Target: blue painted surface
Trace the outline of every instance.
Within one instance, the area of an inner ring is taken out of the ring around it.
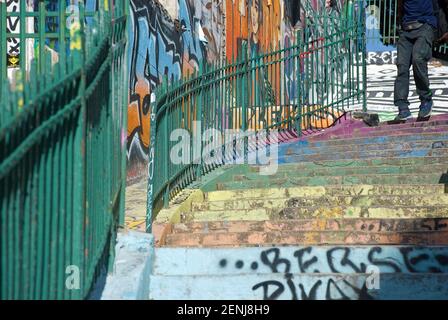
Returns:
[[[386,300],[395,299],[417,300],[422,299],[448,299],[448,274],[431,275],[417,274],[382,274],[379,278],[379,289],[367,289],[367,283],[371,283],[371,275],[361,274],[342,275],[324,274],[291,274],[286,276],[282,274],[272,274],[268,276],[252,274],[241,274],[226,276],[217,275],[205,276],[175,276],[165,277],[157,276],[152,278],[150,299],[161,300],[277,300],[325,300],[352,299],[356,300],[363,299],[382,299]]]
[[[99,295],[101,300],[148,300],[150,284],[150,274],[151,274],[154,249],[154,237],[150,234],[130,231],[130,232],[118,234],[113,272],[107,276],[105,288]]]
[[[156,248],[153,274],[151,278],[150,299],[236,299],[240,300],[281,299],[408,299],[448,299],[448,247],[370,246],[321,246],[317,247],[283,247],[210,249],[206,248]]]
[[[448,247],[422,247],[396,246],[330,246],[308,247],[292,246],[294,247],[260,248],[249,247],[224,249],[218,248],[157,248],[153,274],[162,275],[205,275],[218,274],[222,275],[249,274],[295,273],[363,273],[367,265],[376,265],[381,272],[420,273],[440,272],[448,273]]]

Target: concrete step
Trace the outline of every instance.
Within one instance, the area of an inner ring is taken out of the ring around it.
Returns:
[[[370,144],[395,144],[416,141],[425,141],[432,140],[436,141],[441,140],[446,140],[448,136],[448,132],[442,132],[438,133],[432,133],[410,134],[405,134],[377,136],[363,136],[359,137],[355,135],[347,137],[343,139],[324,139],[320,136],[320,140],[310,140],[311,137],[304,140],[294,141],[290,143],[285,143],[279,146],[280,150],[283,150],[280,148],[286,148],[292,145],[297,145],[303,147],[328,147],[340,145],[353,145],[357,144],[361,145]]]
[[[313,187],[309,186],[285,188],[242,189],[236,190],[214,191],[205,193],[205,201],[231,201],[235,199],[261,199],[259,198],[269,199],[299,197],[341,196],[358,196],[393,195],[397,196],[402,195],[441,195],[445,194],[445,186],[442,184],[420,184],[416,185],[351,185],[329,186],[317,186]]]
[[[292,155],[310,155],[326,153],[351,152],[364,152],[378,150],[392,150],[396,151],[414,149],[425,149],[448,148],[448,140],[440,140],[409,141],[400,143],[389,143],[367,144],[352,144],[318,147],[304,147],[300,145],[291,145],[287,148],[279,148],[283,151],[279,154]]]
[[[368,265],[377,266],[381,273],[448,273],[448,246],[406,246],[402,245],[372,246],[343,246],[270,246],[227,248],[170,248],[164,247],[155,249],[155,258],[153,262],[153,275],[182,276],[216,275],[220,276],[233,275],[249,275],[254,274],[270,276],[277,272],[281,274],[290,273],[301,273],[302,275],[316,273],[324,274],[331,273],[351,274],[365,272]]]
[[[435,204],[440,205],[448,205],[448,194],[431,194],[429,195],[401,195],[395,196],[391,195],[377,196],[364,195],[354,196],[329,196],[327,195],[315,197],[300,197],[278,198],[258,198],[253,199],[235,198],[233,200],[219,201],[210,201],[192,204],[192,211],[197,212],[202,211],[229,210],[233,211],[238,210],[248,210],[257,208],[274,209],[279,209],[289,207],[298,207],[321,206],[327,205],[330,206],[430,206]]]
[[[428,206],[344,206],[326,206],[304,207],[292,207],[286,208],[276,211],[271,211],[270,215],[271,219],[296,219],[325,218],[341,218],[345,217],[354,218],[358,217],[379,218],[443,218],[448,216],[448,206],[435,204]]]
[[[425,157],[429,156],[438,157],[446,157],[448,154],[448,147],[432,149],[428,148],[422,149],[412,149],[390,150],[356,151],[314,154],[295,154],[292,152],[288,154],[279,156],[278,163],[286,163],[306,161],[319,161],[336,160],[359,159],[385,158],[416,157]]]
[[[260,208],[234,211],[228,210],[194,211],[190,214],[186,216],[182,222],[201,221],[239,221],[250,220],[254,221],[273,220],[305,219],[346,218],[375,218],[379,219],[388,218],[392,219],[399,218],[443,218],[448,217],[448,206],[433,205],[431,206],[315,206],[295,208],[284,208],[272,209]]]
[[[316,186],[339,185],[347,185],[368,184],[373,185],[384,184],[388,185],[397,184],[448,184],[448,174],[444,173],[429,173],[427,174],[397,174],[393,175],[387,174],[377,175],[379,174],[335,176],[295,177],[293,176],[285,178],[244,181],[217,183],[216,186],[216,190],[229,190],[253,188],[272,188],[276,187],[283,188],[302,186]]]
[[[380,285],[377,290],[371,274],[289,274],[273,273],[269,275],[260,275],[256,274],[224,276],[220,275],[176,276],[151,276],[149,300],[286,300],[337,300],[344,299],[361,300],[370,299],[393,300],[448,300],[448,274],[381,274],[379,278]],[[212,308],[210,312],[214,314],[223,310],[216,311]],[[366,283],[372,283],[368,288]]]
[[[448,218],[402,219],[377,219],[357,218],[349,219],[316,219],[288,220],[246,221],[217,221],[195,222],[184,224],[174,224],[172,231],[173,234],[185,233],[186,234],[200,233],[204,234],[215,233],[235,233],[285,231],[295,232],[310,231],[352,231],[375,232],[395,232],[400,231],[404,232],[423,231],[448,231]]]
[[[294,163],[290,163],[279,165],[276,172],[283,172],[313,170],[328,169],[335,168],[337,169],[363,167],[384,167],[407,166],[420,166],[429,167],[433,165],[448,164],[448,157],[437,157],[429,156],[427,157],[417,157],[395,158],[384,158],[362,159],[352,160],[354,159],[342,160],[318,161],[311,162],[313,161]],[[241,170],[238,170],[239,173],[245,173],[246,171],[260,173],[260,166],[253,165],[248,167],[248,169],[241,167]]]
[[[353,231],[303,231],[299,232],[295,231],[281,230],[283,231],[255,232],[257,231],[245,232],[207,233],[195,233],[191,234],[185,233],[167,235],[165,246],[176,247],[235,247],[248,246],[271,245],[281,246],[282,245],[399,245],[448,245],[448,231],[419,231],[375,232]]]
[[[363,126],[365,127],[354,127],[352,132],[363,132],[370,131],[368,132],[387,131],[395,131],[400,130],[406,128],[431,127],[440,126],[444,126],[448,125],[448,118],[444,117],[445,118],[434,118],[427,121],[421,121],[419,122],[413,121],[402,123],[392,123],[382,122],[379,126],[375,127]]]
[[[351,138],[355,136],[359,138],[360,137],[376,137],[388,135],[396,136],[399,135],[416,135],[426,133],[439,133],[448,132],[448,126],[438,126],[434,127],[410,127],[404,128],[400,130],[393,130],[393,127],[390,131],[386,131],[370,132],[372,131],[353,133],[354,132],[340,133],[333,133],[326,135],[317,136],[313,136],[309,138],[310,141],[329,140],[329,139],[334,140],[346,139]]]
[[[233,181],[244,181],[274,179],[282,179],[290,177],[336,176],[349,175],[372,174],[410,174],[433,173],[443,173],[448,171],[448,162],[443,164],[423,165],[413,165],[391,166],[379,166],[357,167],[329,167],[331,168],[323,167],[316,169],[284,170],[278,171],[275,174],[267,176],[261,175],[256,172],[250,172],[243,174],[237,174],[233,176]]]

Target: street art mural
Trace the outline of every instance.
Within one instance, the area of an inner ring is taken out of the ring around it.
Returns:
[[[131,9],[130,13],[131,27],[129,41],[130,75],[129,92],[128,121],[128,179],[133,180],[145,175],[148,158],[148,151],[150,139],[150,114],[151,94],[165,76],[170,82],[190,75],[199,69],[200,65],[205,61],[206,53],[205,46],[208,41],[205,36],[197,36],[203,34],[201,23],[201,11],[195,11],[195,7],[202,11],[201,2],[185,0],[179,0],[179,16],[175,18],[171,17],[165,9],[155,0],[130,0]]]
[[[149,119],[151,98],[151,94],[164,76],[170,81],[176,80],[191,74],[204,63],[222,63],[231,61],[245,54],[254,55],[291,45],[296,39],[293,23],[303,23],[306,10],[318,10],[320,1],[312,0],[306,9],[298,0],[270,0],[266,1],[256,0],[178,0],[178,17],[171,17],[157,1],[130,0],[131,26],[129,41],[129,57],[130,73],[128,119],[128,181],[135,180],[145,175],[147,170],[148,150],[150,139],[150,123]],[[279,93],[285,91],[281,80],[281,74],[286,73],[288,88],[298,88],[294,81],[297,70],[291,64],[285,68],[267,69],[256,75],[255,81],[259,82],[258,88],[263,88],[271,93],[270,111],[266,108],[265,112],[276,116],[290,115],[292,111],[287,108],[276,109],[282,97]],[[263,117],[266,123],[254,125],[263,127],[268,125],[272,116]],[[323,127],[320,115],[315,123],[318,128]],[[330,115],[329,124],[340,115]],[[289,100],[296,92],[289,92]],[[243,54],[243,45],[248,49]],[[298,10],[300,4],[303,10]]]

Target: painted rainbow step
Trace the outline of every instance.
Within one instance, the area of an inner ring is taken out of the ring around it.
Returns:
[[[293,176],[285,178],[261,180],[242,181],[218,183],[216,185],[216,190],[227,190],[253,188],[272,188],[276,187],[280,188],[284,188],[300,186],[315,186],[338,185],[355,185],[366,184],[370,185],[383,184],[401,184],[405,185],[414,184],[448,184],[448,174],[442,172],[440,173],[416,174],[366,174],[339,176],[326,176],[304,177],[295,177]]]
[[[187,222],[196,221],[232,221],[253,220],[260,221],[267,220],[303,219],[342,218],[432,218],[444,218],[448,216],[448,205],[416,206],[393,206],[389,205],[381,206],[355,206],[337,206],[319,205],[321,206],[274,208],[276,209],[259,208],[255,208],[243,210],[218,210],[194,211],[184,217],[183,221]]]

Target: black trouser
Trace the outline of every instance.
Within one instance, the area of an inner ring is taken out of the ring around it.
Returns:
[[[430,25],[426,23],[418,29],[409,31],[400,30],[399,40],[397,46],[397,63],[398,73],[395,81],[394,94],[394,103],[401,110],[406,110],[409,106],[408,96],[409,94],[409,88],[410,66],[412,65],[417,92],[422,102],[431,101],[432,97],[432,92],[429,87],[428,68],[428,62],[432,56],[432,45],[434,38],[434,28]]]

